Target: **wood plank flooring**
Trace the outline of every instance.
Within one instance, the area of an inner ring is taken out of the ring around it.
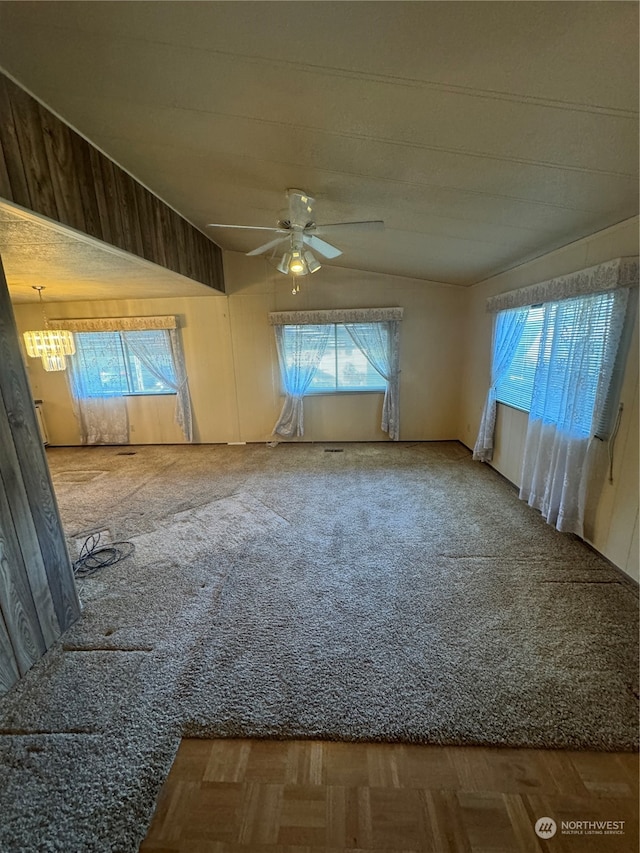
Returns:
[[[625,853],[638,850],[638,756],[631,754],[386,744],[339,743],[312,741],[218,740],[184,739],[181,744],[173,766],[160,795],[154,819],[140,851],[146,853],[343,853],[433,851],[437,853],[530,853],[575,851]],[[625,821],[623,835],[571,834],[562,831],[562,821]],[[548,840],[537,837],[533,826],[539,817],[551,817],[557,824],[557,833]]]

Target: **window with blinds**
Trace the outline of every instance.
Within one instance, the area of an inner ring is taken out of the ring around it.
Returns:
[[[529,307],[528,314],[523,334],[510,366],[503,379],[496,387],[496,397],[498,401],[527,412],[530,408],[533,390],[533,382],[541,343],[544,308],[541,306]]]
[[[610,326],[613,304],[613,294],[609,292],[592,296],[530,307],[522,336],[509,369],[496,388],[497,401],[528,412],[532,410],[534,385],[534,379],[544,384],[544,418],[555,423],[560,412],[570,411],[572,423],[579,432],[587,436],[591,429],[598,385]],[[568,364],[575,364],[577,356],[582,364],[580,385],[568,391],[565,379]],[[572,399],[566,399],[569,392]]]

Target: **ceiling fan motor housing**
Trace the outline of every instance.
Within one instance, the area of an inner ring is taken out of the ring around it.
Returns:
[[[287,230],[292,230],[296,229],[303,230],[307,230],[314,229],[316,225],[315,221],[310,220],[305,223],[295,223],[289,218],[279,219],[277,224],[280,229]]]
[[[305,229],[314,225],[312,217],[315,199],[302,190],[296,189],[290,189],[287,191],[288,201],[288,219],[290,228],[296,227],[301,229]]]

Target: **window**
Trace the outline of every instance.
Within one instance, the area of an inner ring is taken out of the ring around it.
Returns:
[[[533,389],[533,383],[541,341],[543,320],[543,306],[530,307],[520,342],[517,348],[510,366],[504,377],[498,384],[496,390],[496,397],[498,401],[528,412],[530,408]]]
[[[538,371],[539,383],[544,382],[544,417],[551,422],[558,422],[561,412],[571,411],[571,418],[576,430],[589,435],[614,301],[613,293],[609,292],[592,296],[547,303],[529,308],[522,336],[510,366],[496,388],[496,400],[529,412],[535,404],[533,399],[534,379]],[[575,370],[576,362],[580,363],[580,380],[578,385],[571,388],[571,401],[567,400],[568,388],[565,380],[569,370]]]
[[[175,384],[175,373],[169,337],[166,330],[120,331],[75,333],[76,354],[74,358],[74,366],[81,375],[82,397],[106,397],[115,396],[172,394],[176,392],[160,376]],[[151,371],[147,365],[152,362],[158,372]],[[144,352],[146,364],[137,352]]]
[[[322,358],[306,393],[311,394],[368,391],[385,391],[387,383],[380,373],[376,370],[350,336],[343,324],[330,324],[330,335]],[[296,327],[284,325],[285,349],[292,353],[294,349],[293,342]],[[316,334],[314,326],[302,327],[305,334],[311,336]],[[289,340],[292,344],[287,347]]]

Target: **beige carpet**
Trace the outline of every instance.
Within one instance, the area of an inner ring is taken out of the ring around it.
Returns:
[[[637,588],[580,543],[549,528],[490,468],[471,461],[469,452],[457,443],[377,444],[54,449],[48,455],[71,550],[91,531],[136,543],[136,556],[81,582],[84,618],[0,705],[0,850],[133,851],[143,836],[157,794],[181,735],[299,737],[632,750],[637,743]]]

